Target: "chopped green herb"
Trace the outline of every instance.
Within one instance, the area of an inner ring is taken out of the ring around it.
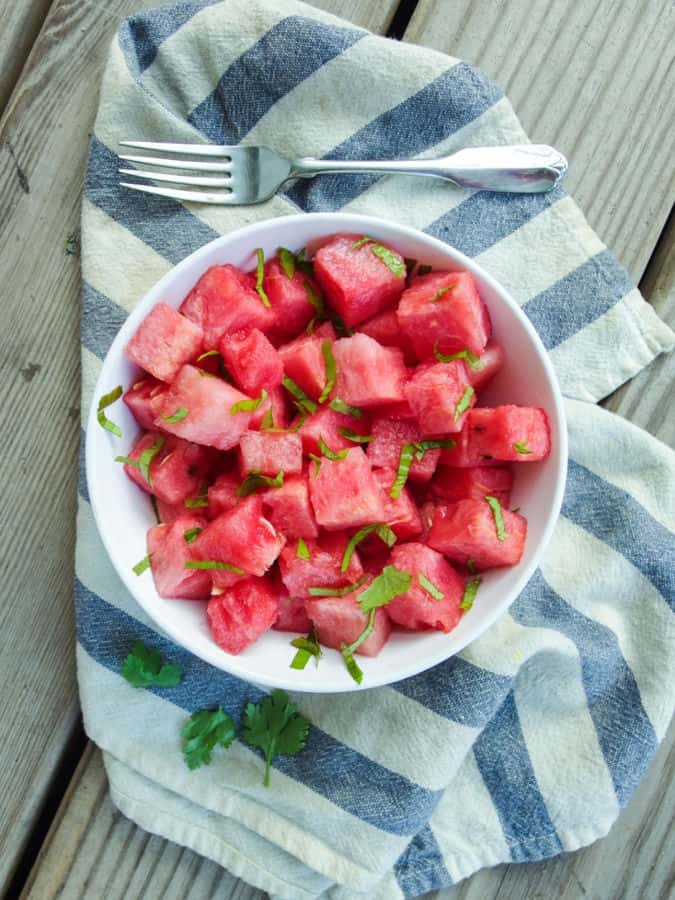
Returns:
[[[373,631],[376,611],[372,609],[369,614],[367,623],[364,629],[352,644],[348,645],[343,643],[341,646],[341,653],[345,662],[348,672],[356,683],[361,684],[363,679],[363,673],[355,660],[353,655],[360,646],[369,638]]]
[[[299,415],[297,421],[287,430],[291,433],[297,433],[305,423],[307,419],[308,415],[297,403],[296,405]]]
[[[356,590],[368,579],[369,575],[366,573],[354,583],[338,588],[329,586],[309,587],[308,592],[311,596],[326,597],[339,597],[344,596]]]
[[[204,508],[208,507],[208,497],[206,491],[197,497],[191,498],[187,498],[184,502],[184,507],[191,509]]]
[[[294,253],[283,247],[278,247],[278,255],[281,266],[288,279],[293,279],[296,269],[296,258]]]
[[[347,448],[336,452],[330,449],[321,435],[318,440],[319,447],[323,456],[331,461],[335,461],[343,459],[346,457],[349,451]]]
[[[476,560],[474,559],[468,559],[466,565],[467,568],[470,574],[475,574],[477,570],[476,565]]]
[[[162,419],[164,419],[167,423],[172,424],[178,423],[186,418],[189,414],[189,410],[184,407],[179,407],[174,414],[167,416],[162,414]]]
[[[310,652],[303,648],[297,650],[290,664],[290,668],[297,670],[304,670],[311,657]]]
[[[418,575],[418,580],[420,585],[435,601],[439,601],[444,598],[445,594],[428,579],[421,571]]]
[[[456,442],[452,439],[436,439],[420,441],[414,444],[415,452],[415,457],[418,461],[422,461],[426,452],[435,449],[451,449],[456,446]]]
[[[283,690],[274,690],[271,694],[265,697],[258,704],[248,703],[245,707],[242,736],[247,742],[263,751],[265,760],[264,786],[269,786],[271,762],[278,755],[294,756],[304,748],[310,724],[305,718],[297,713],[296,706],[290,702],[288,695]]]
[[[423,264],[418,267],[417,271],[417,275],[420,276],[430,274],[433,270],[432,266],[427,264]]]
[[[259,248],[256,250],[257,264],[256,289],[265,307],[271,308],[271,303],[263,287],[264,273],[264,254],[263,249]]]
[[[484,499],[492,511],[495,522],[496,532],[498,540],[502,541],[507,539],[508,535],[506,531],[504,521],[502,509],[500,502],[495,496],[485,496]]]
[[[457,422],[461,415],[469,409],[471,405],[471,400],[475,392],[473,387],[467,384],[461,397],[456,406],[454,414],[454,421]]]
[[[198,356],[196,361],[198,362],[210,357],[217,356],[221,356],[220,351],[216,349],[212,349],[205,352]]]
[[[377,536],[390,548],[396,543],[397,537],[395,533],[389,525],[385,523],[377,526],[376,531]]]
[[[219,707],[213,710],[205,710],[194,713],[187,721],[181,731],[182,754],[189,769],[193,770],[203,765],[207,765],[211,762],[213,750],[218,746],[229,748],[236,736],[236,729],[233,719]]]
[[[375,241],[372,237],[364,236],[356,241],[351,245],[353,250],[359,249],[366,244],[375,243]]]
[[[284,376],[282,380],[282,384],[297,401],[302,411],[306,414],[311,415],[317,412],[319,406],[308,397],[302,389],[288,376]]]
[[[193,542],[199,535],[203,529],[200,527],[196,527],[185,530],[183,535],[185,541],[189,544]]]
[[[398,499],[404,486],[405,486],[413,461],[416,448],[413,443],[403,444],[401,448],[398,467],[396,476],[390,490],[390,495],[392,499]]]
[[[429,302],[433,303],[439,300],[447,293],[454,289],[455,285],[449,285],[451,286],[446,286],[439,289],[430,300]]]
[[[478,371],[484,368],[484,364],[480,359],[480,357],[468,349],[464,349],[452,354],[442,354],[438,348],[438,342],[436,342],[434,349],[434,355],[439,362],[448,363],[462,358],[473,371]]]
[[[208,377],[213,378],[217,377],[216,375],[203,369],[198,369],[199,375],[202,377]]]
[[[412,576],[408,573],[397,569],[393,566],[387,564],[382,571],[359,596],[360,609],[364,613],[369,612],[377,607],[386,605],[394,599],[408,591],[412,582]]]
[[[312,453],[308,453],[309,457],[315,464],[314,477],[317,478],[319,474],[322,462],[322,458]]]
[[[364,435],[357,433],[350,429],[343,426],[339,426],[339,431],[346,439],[359,444],[366,444],[371,442],[375,439],[373,435]]]
[[[152,487],[153,483],[151,478],[149,469],[152,462],[155,457],[162,449],[165,443],[165,437],[158,437],[151,446],[141,453],[138,460],[138,466],[142,474],[148,485]]]
[[[123,387],[119,385],[111,391],[100,398],[97,407],[97,419],[100,425],[105,429],[118,437],[122,438],[122,432],[120,428],[106,417],[104,410],[122,396],[123,392]]]
[[[121,674],[129,684],[136,688],[152,687],[171,687],[180,683],[182,674],[180,665],[174,664],[163,664],[160,652],[147,646],[141,641],[137,641],[134,645],[132,651],[125,659],[121,669]]]
[[[316,632],[313,628],[309,633],[306,638],[300,637],[291,640],[290,644],[298,650],[290,665],[291,668],[298,669],[304,669],[310,658],[314,656],[317,666],[322,655],[322,651],[318,639]]]
[[[319,399],[319,404],[323,404],[327,400],[335,386],[337,379],[337,367],[332,348],[331,342],[327,340],[322,343],[321,350],[325,366],[326,378],[325,385]]]
[[[527,442],[523,441],[524,442],[517,442],[513,444],[513,448],[514,448],[516,452],[522,455],[531,455],[534,451],[529,450],[527,446]]]
[[[258,409],[263,402],[267,399],[268,395],[267,391],[263,388],[261,391],[260,397],[253,399],[248,399],[236,402],[230,409],[230,414],[234,415],[243,412],[253,412]]]
[[[466,584],[460,607],[464,611],[470,610],[473,604],[479,587],[481,583],[481,578],[476,578],[471,580]]]
[[[359,420],[362,416],[362,412],[359,408],[348,405],[344,401],[337,397],[332,399],[328,405],[332,410],[342,414],[348,415]]]
[[[358,544],[371,534],[376,533],[379,538],[389,547],[393,546],[397,539],[395,534],[389,525],[374,523],[363,527],[351,537],[345,549],[341,564],[341,570],[343,573],[348,570],[353,554]]]
[[[259,470],[251,470],[235,492],[238,497],[246,497],[254,493],[261,488],[278,488],[284,485],[284,474],[283,470],[278,472],[276,476],[272,477],[261,474]]]
[[[141,561],[132,567],[132,571],[138,576],[145,572],[150,566],[150,556],[146,555]]]
[[[230,572],[234,574],[242,576],[246,574],[244,570],[231,564],[215,560],[189,560],[184,563],[184,569],[197,570],[221,570]]]
[[[315,291],[311,283],[306,278],[303,282],[304,287],[308,301],[315,307],[316,311],[315,319],[323,319],[325,315],[325,306],[323,297]]]
[[[272,406],[270,406],[264,414],[260,424],[260,431],[266,431],[275,430]]]
[[[309,549],[304,539],[298,538],[296,549],[296,557],[306,560],[311,560],[311,555]]]
[[[404,278],[406,274],[405,266],[403,260],[399,254],[375,242],[371,248],[372,253],[382,261],[397,278]]]

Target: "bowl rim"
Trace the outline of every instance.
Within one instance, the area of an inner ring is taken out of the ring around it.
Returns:
[[[179,645],[197,657],[221,670],[262,687],[287,689],[297,693],[317,693],[332,694],[365,690],[391,684],[425,671],[458,654],[485,633],[509,608],[532,577],[551,538],[560,513],[566,482],[568,458],[568,438],[563,396],[549,355],[533,325],[506,289],[478,263],[452,246],[415,228],[375,216],[338,212],[322,212],[275,216],[235,229],[204,244],[169,269],[141,298],[118,331],[105,356],[94,388],[87,420],[85,443],[85,468],[90,502],[98,532],[113,567],[134,600],[160,629]],[[94,434],[97,428],[97,399],[104,391],[110,360],[128,340],[147,313],[145,305],[149,295],[155,295],[155,303],[160,302],[164,289],[173,282],[178,272],[209,256],[216,246],[226,245],[233,241],[252,241],[258,233],[264,233],[272,223],[289,227],[311,219],[320,224],[334,225],[335,231],[368,233],[382,227],[422,242],[447,257],[449,261],[474,273],[497,294],[527,333],[546,375],[553,400],[553,410],[546,410],[556,419],[559,457],[553,499],[532,558],[502,601],[497,603],[477,621],[472,632],[461,645],[448,653],[441,651],[432,655],[403,659],[395,674],[370,673],[367,682],[358,685],[350,679],[330,687],[299,686],[283,676],[276,678],[263,674],[254,677],[237,666],[238,656],[228,654],[214,642],[207,653],[196,649],[169,617],[162,615],[137,595],[130,573],[122,565],[112,547],[102,523],[106,514],[99,495],[98,480],[94,476],[96,461]]]

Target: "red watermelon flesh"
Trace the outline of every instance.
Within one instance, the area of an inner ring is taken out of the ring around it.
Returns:
[[[168,389],[166,385],[150,375],[134,383],[123,395],[124,401],[132,413],[137,423],[145,430],[152,430],[156,428],[155,423],[158,405],[161,401],[161,397]]]
[[[410,286],[403,292],[397,313],[402,330],[410,338],[419,360],[431,358],[436,348],[445,355],[466,349],[481,355],[490,336],[491,328],[487,310],[480,298],[472,275],[468,272],[436,271],[413,279]]]
[[[498,540],[495,520],[492,510],[485,500],[465,499],[453,504],[438,504],[427,544],[455,562],[465,565],[472,559],[476,569],[482,570],[494,567],[513,566],[520,562],[523,554],[527,530],[527,523],[524,517],[505,508],[501,509],[507,538],[503,540]]]
[[[259,432],[249,431],[242,435],[239,447],[239,468],[243,477],[253,471],[270,476],[276,476],[280,471],[287,475],[301,472],[303,464],[302,449],[302,442],[299,435],[293,433]]]
[[[431,500],[427,500],[420,505],[419,508],[420,519],[422,524],[422,531],[419,540],[424,543],[428,543],[428,537],[432,526],[436,508],[436,504]]]
[[[269,519],[277,531],[289,539],[296,538],[316,538],[319,532],[310,502],[307,473],[289,475],[284,478],[283,486],[265,492],[262,496],[264,505]]]
[[[259,495],[253,495],[241,500],[239,504],[211,521],[191,546],[192,558],[203,560],[212,560],[228,564],[242,569],[247,573],[261,576],[269,569],[282,550],[285,540],[263,516],[262,499]]]
[[[366,418],[357,419],[348,415],[336,412],[328,406],[321,406],[314,415],[307,417],[297,432],[302,440],[303,452],[306,454],[313,453],[320,456],[321,452],[318,441],[321,436],[328,447],[335,452],[355,446],[355,442],[350,440],[343,435],[339,428],[347,429],[358,434],[366,434],[368,427]]]
[[[185,316],[200,325],[203,330],[205,346],[214,348],[223,334],[230,333],[253,327],[265,331],[274,326],[275,315],[272,309],[265,307],[261,298],[255,288],[255,277],[228,264],[210,268],[200,279],[181,305],[180,310]]]
[[[374,339],[382,346],[399,348],[403,351],[406,362],[415,362],[416,358],[411,341],[402,331],[395,309],[388,309],[358,326],[358,331],[367,335]]]
[[[551,445],[549,424],[545,411],[539,408],[506,405],[493,408],[479,408],[471,411],[467,419],[469,453],[475,457],[503,461],[536,462],[549,456]]]
[[[391,619],[398,624],[409,629],[420,630],[430,628],[448,632],[455,627],[461,616],[460,606],[464,591],[464,581],[440,553],[421,543],[406,543],[392,548],[390,561],[397,569],[410,573],[413,577],[410,589],[404,594],[396,598],[387,605],[387,611]],[[438,600],[425,588],[420,580],[422,574],[444,596]]]
[[[278,631],[291,632],[298,634],[307,634],[312,626],[305,609],[304,599],[290,596],[277,571],[266,576],[272,583],[276,592],[278,605],[278,616],[273,628]]]
[[[411,494],[407,487],[403,487],[397,500],[390,497],[390,490],[396,476],[396,471],[392,469],[374,469],[373,474],[382,491],[382,500],[385,512],[384,520],[392,529],[399,540],[404,541],[422,534],[422,524],[419,513]]]
[[[184,515],[177,518],[169,524],[162,524],[150,528],[147,535],[147,548],[156,589],[159,595],[164,598],[197,599],[207,599],[211,591],[211,578],[209,572],[185,569],[185,562],[191,559],[191,546],[185,540],[185,532],[190,529],[205,527],[206,521],[204,517],[184,511]]]
[[[361,612],[357,599],[373,579],[372,578],[353,592],[341,597],[310,597],[305,602],[306,611],[314,626],[323,645],[339,650],[343,644],[351,644],[356,640],[366,627],[368,620],[368,615]],[[391,623],[384,607],[376,608],[373,633],[355,652],[367,656],[376,656],[387,641],[391,632]]]
[[[497,497],[503,506],[508,506],[513,482],[513,473],[509,468],[480,466],[468,468],[455,468],[442,465],[437,468],[436,474],[431,486],[434,494],[447,502],[456,502],[463,499],[471,498],[479,500],[488,495]]]
[[[475,369],[467,365],[467,376],[470,383],[477,391],[486,386],[499,371],[503,364],[505,356],[502,346],[491,340],[480,355],[479,362],[480,368]]]
[[[344,458],[336,460],[323,459],[317,474],[314,466],[309,477],[310,496],[316,519],[318,524],[330,531],[356,527],[375,522],[383,522],[384,510],[379,486],[373,475],[368,459],[360,446],[349,450]]]
[[[208,486],[208,503],[207,514],[209,519],[215,519],[223,513],[235,507],[240,499],[237,495],[236,491],[241,483],[241,478],[235,472],[225,472],[218,476],[212,485]]]
[[[246,430],[251,417],[249,412],[231,413],[232,406],[250,398],[219,378],[199,374],[200,370],[187,364],[182,369],[162,400],[161,413],[158,423],[165,430],[191,441],[225,450],[235,447]],[[188,415],[180,421],[172,424],[168,423],[163,417],[173,415],[181,408],[188,409]]]
[[[273,585],[268,579],[254,577],[240,581],[226,589],[215,589],[207,605],[207,616],[212,635],[217,644],[230,654],[238,654],[253,643],[275,623],[278,615],[278,603],[277,594]]]
[[[288,277],[278,259],[274,258],[266,263],[263,286],[272,306],[275,316],[274,330],[282,335],[289,336],[296,335],[305,328],[316,313],[316,308],[308,297],[312,295],[320,296],[320,290],[315,281],[305,273],[296,268],[292,278]]]
[[[398,420],[385,417],[381,417],[372,419],[371,428],[371,433],[376,439],[368,445],[368,457],[372,465],[375,467],[398,470],[401,450],[405,444],[420,442],[423,438],[423,434],[415,420]],[[439,459],[441,451],[437,449],[425,451],[422,460],[414,459],[409,472],[410,480],[418,482],[428,482],[432,477]]]
[[[326,371],[322,348],[323,343],[327,340],[332,343],[334,339],[334,331],[329,322],[330,329],[322,328],[321,333],[317,332],[311,335],[304,335],[292,341],[279,349],[279,354],[283,364],[285,374],[295,382],[312,400],[317,400],[326,385]]]
[[[405,394],[422,431],[427,434],[446,434],[460,431],[467,415],[466,410],[458,415],[460,400],[468,402],[471,407],[476,403],[475,392],[469,383],[464,363],[460,360],[447,363],[440,363],[421,365],[417,368],[405,387]]]
[[[280,385],[283,377],[283,364],[277,351],[264,334],[259,329],[253,328],[247,331],[224,335],[219,342],[219,347],[224,363],[240,390],[252,396],[259,396],[263,388],[269,390]]]
[[[198,491],[201,485],[206,481],[211,463],[211,456],[208,449],[172,436],[161,435],[157,432],[147,432],[140,437],[128,455],[130,459],[139,460],[143,452],[160,443],[161,447],[153,457],[149,466],[149,476],[152,484],[148,483],[139,467],[125,464],[124,469],[127,476],[145,491],[170,504],[177,504]]]
[[[322,535],[318,541],[310,539],[305,540],[311,558],[305,559],[297,555],[297,542],[289,542],[282,551],[279,560],[279,567],[284,585],[292,596],[309,597],[309,587],[338,587],[355,583],[363,574],[363,568],[357,550],[352,555],[346,572],[341,572],[341,564],[348,541],[346,533],[336,535]]]
[[[183,365],[200,352],[203,345],[204,336],[201,328],[166,303],[157,303],[143,320],[132,338],[126,346],[126,353],[129,358],[143,369],[161,381],[172,382]]]
[[[357,333],[352,336],[338,340],[334,345],[333,350],[337,367],[337,383],[336,394],[347,403],[359,407],[368,407],[386,403],[396,403],[405,400],[404,388],[408,375],[403,359],[403,353],[400,349],[381,346],[377,341],[365,334]]]
[[[171,504],[156,497],[157,514],[161,524],[170,524],[178,519],[190,514],[191,510],[185,507],[184,502]]]
[[[249,430],[260,430],[265,421],[268,412],[271,410],[272,414],[272,418],[271,427],[284,429],[288,427],[289,419],[286,403],[285,392],[282,387],[273,388],[268,391],[268,396],[252,414],[249,423]]]
[[[461,431],[452,435],[452,438],[455,442],[455,447],[441,450],[440,463],[452,467],[466,467],[498,465],[497,461],[492,461],[477,453],[470,445],[469,417],[468,415]]]

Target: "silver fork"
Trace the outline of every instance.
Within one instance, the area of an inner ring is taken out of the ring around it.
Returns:
[[[160,184],[123,181],[122,186],[139,191],[194,202],[229,205],[244,205],[268,201],[288,180],[324,174],[344,173],[399,174],[436,177],[463,187],[503,192],[538,193],[551,191],[567,172],[566,158],[553,148],[545,145],[521,145],[466,148],[446,157],[434,159],[361,161],[302,158],[293,160],[285,159],[266,146],[240,146],[122,141],[123,146],[150,152],[153,155],[121,155],[120,160],[171,171],[157,171],[145,168],[119,168],[120,173]],[[193,190],[163,186],[166,184],[198,188]]]

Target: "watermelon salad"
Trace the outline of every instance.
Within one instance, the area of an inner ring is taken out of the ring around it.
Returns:
[[[177,310],[161,301],[150,310],[125,349],[141,372],[125,392],[121,385],[99,401],[99,423],[121,438],[121,432],[104,410],[121,395],[141,430],[126,456],[117,457],[127,475],[151,500],[158,521],[147,533],[147,556],[133,569],[139,575],[148,568],[161,598],[202,603],[213,638],[225,652],[238,655],[270,629],[293,633],[288,665],[300,670],[330,647],[342,654],[347,670],[358,683],[363,675],[355,656],[376,656],[396,630],[452,630],[472,604],[485,570],[519,564],[527,537],[526,517],[508,506],[518,466],[546,459],[551,447],[549,423],[544,409],[511,405],[479,406],[480,391],[498,374],[506,351],[492,338],[490,316],[470,272],[432,270],[367,236],[341,233],[324,240],[311,258],[282,248],[269,260],[258,249],[256,271],[248,272],[228,264],[212,266],[194,286]]]

